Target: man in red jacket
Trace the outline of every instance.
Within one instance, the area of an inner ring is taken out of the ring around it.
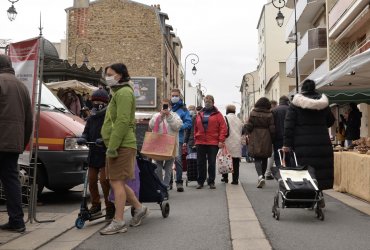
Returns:
[[[197,180],[198,184],[197,189],[202,189],[207,175],[207,164],[206,160],[208,159],[208,179],[207,181],[210,189],[215,189],[216,162],[216,158],[219,148],[224,147],[224,143],[227,135],[227,126],[223,116],[214,105],[214,97],[210,95],[207,95],[204,100],[205,106],[197,115],[194,126],[194,134],[195,144],[197,148],[197,158],[198,178]]]

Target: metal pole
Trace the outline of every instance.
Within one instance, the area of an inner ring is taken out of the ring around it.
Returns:
[[[296,9],[296,0],[294,0],[294,13],[295,31],[295,67],[296,85],[296,93],[300,92],[299,91],[298,87],[299,85],[299,80],[298,63],[298,37],[297,26]]]

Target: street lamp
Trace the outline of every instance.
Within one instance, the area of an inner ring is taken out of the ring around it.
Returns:
[[[197,71],[196,67],[195,66],[199,61],[199,57],[195,53],[192,53],[188,54],[185,58],[185,62],[184,79],[184,105],[186,102],[186,97],[185,99],[186,95],[186,68],[187,58],[190,56],[192,56],[191,61],[190,61],[193,65],[192,71],[193,75],[195,75]]]
[[[14,6],[14,3],[18,2],[20,0],[7,0],[12,4],[7,11],[8,18],[10,21],[14,21],[16,17],[17,13],[17,12]]]
[[[294,31],[295,54],[295,71],[296,89],[296,93],[298,93],[299,92],[298,87],[299,83],[298,60],[298,38],[297,25],[296,6],[296,0],[292,0],[294,1],[294,22],[295,26]],[[272,3],[274,7],[278,9],[278,13],[276,17],[277,25],[281,28],[284,22],[284,15],[281,13],[280,8],[281,10],[284,6],[285,8],[286,1],[284,0],[272,0]]]
[[[83,64],[87,65],[89,62],[87,55],[89,55],[91,52],[91,48],[92,48],[90,44],[86,43],[79,43],[76,47],[75,49],[74,62],[76,64],[77,51],[80,46],[83,46],[81,50],[83,55],[84,55]]]

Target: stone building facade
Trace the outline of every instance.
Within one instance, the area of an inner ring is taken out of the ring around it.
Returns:
[[[157,84],[157,93],[156,102],[158,107],[162,98],[168,97],[169,93],[172,88],[182,88],[181,59],[180,57],[182,45],[180,40],[175,34],[172,27],[166,23],[168,16],[166,13],[161,12],[159,5],[150,6],[128,0],[98,0],[94,1],[84,0],[75,0],[73,7],[67,9],[67,42],[68,60],[72,62],[76,61],[77,65],[81,64],[86,56],[88,56],[89,66],[97,68],[105,67],[113,63],[120,62],[124,63],[128,68],[131,77],[155,77]],[[154,110],[154,108],[148,108],[144,110]]]

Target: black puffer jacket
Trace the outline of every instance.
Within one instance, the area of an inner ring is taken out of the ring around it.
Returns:
[[[104,120],[106,112],[106,108],[100,111],[99,111],[94,115],[90,116],[87,121],[86,124],[84,131],[82,135],[88,142],[95,142],[97,138],[102,138],[101,133],[101,129],[104,122]],[[88,163],[89,167],[100,168],[104,167],[105,165],[106,151],[106,147],[104,144],[101,146],[91,145],[89,150]]]
[[[311,165],[315,170],[320,190],[331,189],[333,185],[334,171],[333,150],[329,135],[328,128],[334,124],[335,119],[328,105],[328,98],[324,95],[313,92],[309,94],[296,94],[288,110],[285,121],[284,140],[284,146],[290,147],[295,151],[299,165]]]

